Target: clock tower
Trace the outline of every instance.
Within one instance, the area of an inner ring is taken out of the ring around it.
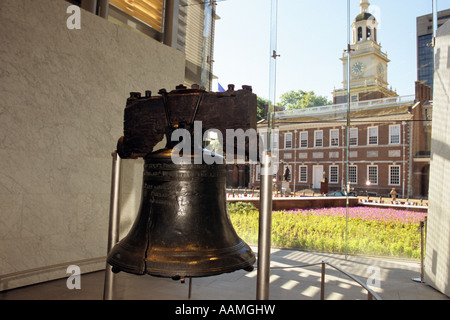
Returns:
[[[350,46],[350,96],[352,102],[382,98],[386,97],[397,96],[395,92],[388,88],[387,75],[387,67],[389,60],[386,53],[381,51],[381,46],[378,42],[377,35],[377,31],[378,23],[375,18],[368,10],[370,5],[368,0],[360,0],[360,12],[356,17],[352,25],[352,42]],[[344,74],[343,89],[335,90],[333,93],[334,104],[347,103],[347,87],[349,78],[347,74],[347,52],[344,52],[343,57],[340,59],[343,63],[343,68]]]

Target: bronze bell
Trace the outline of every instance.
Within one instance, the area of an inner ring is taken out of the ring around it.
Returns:
[[[190,164],[174,164],[171,155],[174,149],[166,148],[145,156],[142,193],[140,208],[136,219],[127,236],[114,246],[108,256],[107,261],[112,267],[113,272],[123,271],[131,273],[175,278],[210,276],[242,269],[251,270],[255,260],[255,255],[246,243],[236,234],[228,215],[226,203],[226,170],[224,164],[194,164],[194,155]],[[203,152],[210,152],[204,148]]]

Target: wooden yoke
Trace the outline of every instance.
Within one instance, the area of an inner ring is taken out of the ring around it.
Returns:
[[[126,104],[124,115],[124,136],[119,139],[117,147],[118,154],[122,158],[135,158],[144,157],[148,154],[153,152],[154,147],[166,136],[167,144],[171,144],[171,134],[175,129],[184,128],[192,133],[194,121],[201,121],[202,134],[209,129],[215,129],[221,131],[223,138],[223,150],[226,151],[226,129],[234,130],[241,129],[245,132],[248,128],[256,130],[256,95],[252,93],[252,88],[244,85],[241,90],[234,91],[234,85],[229,85],[226,92],[207,92],[195,86],[190,90],[180,84],[175,90],[168,92],[163,88],[158,92],[159,96],[152,96],[150,91],[146,91],[143,98],[139,92],[131,92]],[[246,141],[245,154],[248,154],[248,141]],[[235,142],[235,148],[240,146]]]

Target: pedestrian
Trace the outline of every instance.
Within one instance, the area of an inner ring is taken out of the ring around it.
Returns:
[[[396,188],[392,188],[391,193],[390,191],[390,195],[392,199],[392,201],[396,201],[397,193],[395,189]]]

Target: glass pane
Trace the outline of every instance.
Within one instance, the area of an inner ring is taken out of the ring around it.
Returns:
[[[412,203],[426,214],[428,193],[433,105],[433,81],[435,52],[433,46],[433,25],[431,1],[388,1],[352,0],[347,2],[331,1],[322,2],[286,0],[278,2],[278,25],[269,26],[270,8],[269,1],[243,0],[229,0],[218,3],[217,39],[222,38],[220,46],[216,46],[214,71],[220,82],[251,84],[255,93],[265,100],[273,98],[275,126],[279,131],[284,150],[278,156],[283,163],[277,176],[282,176],[283,167],[290,166],[292,174],[288,187],[298,196],[322,194],[321,187],[326,183],[330,194],[351,192],[361,204],[367,207],[382,204],[392,209]],[[438,26],[450,20],[450,7],[440,4]],[[277,53],[269,49],[269,35],[275,26],[277,31]],[[268,81],[275,61],[276,65],[275,86]],[[351,250],[369,254],[372,249],[361,246]],[[245,35],[240,35],[243,25],[229,22],[225,20],[244,21]],[[416,241],[411,254],[417,258],[419,245]],[[258,129],[267,127],[267,121],[259,119]],[[269,92],[275,87],[276,95],[270,98]],[[279,180],[275,183],[280,187],[284,181]],[[368,242],[375,243],[379,241],[372,238]],[[395,254],[407,255],[404,251]]]

